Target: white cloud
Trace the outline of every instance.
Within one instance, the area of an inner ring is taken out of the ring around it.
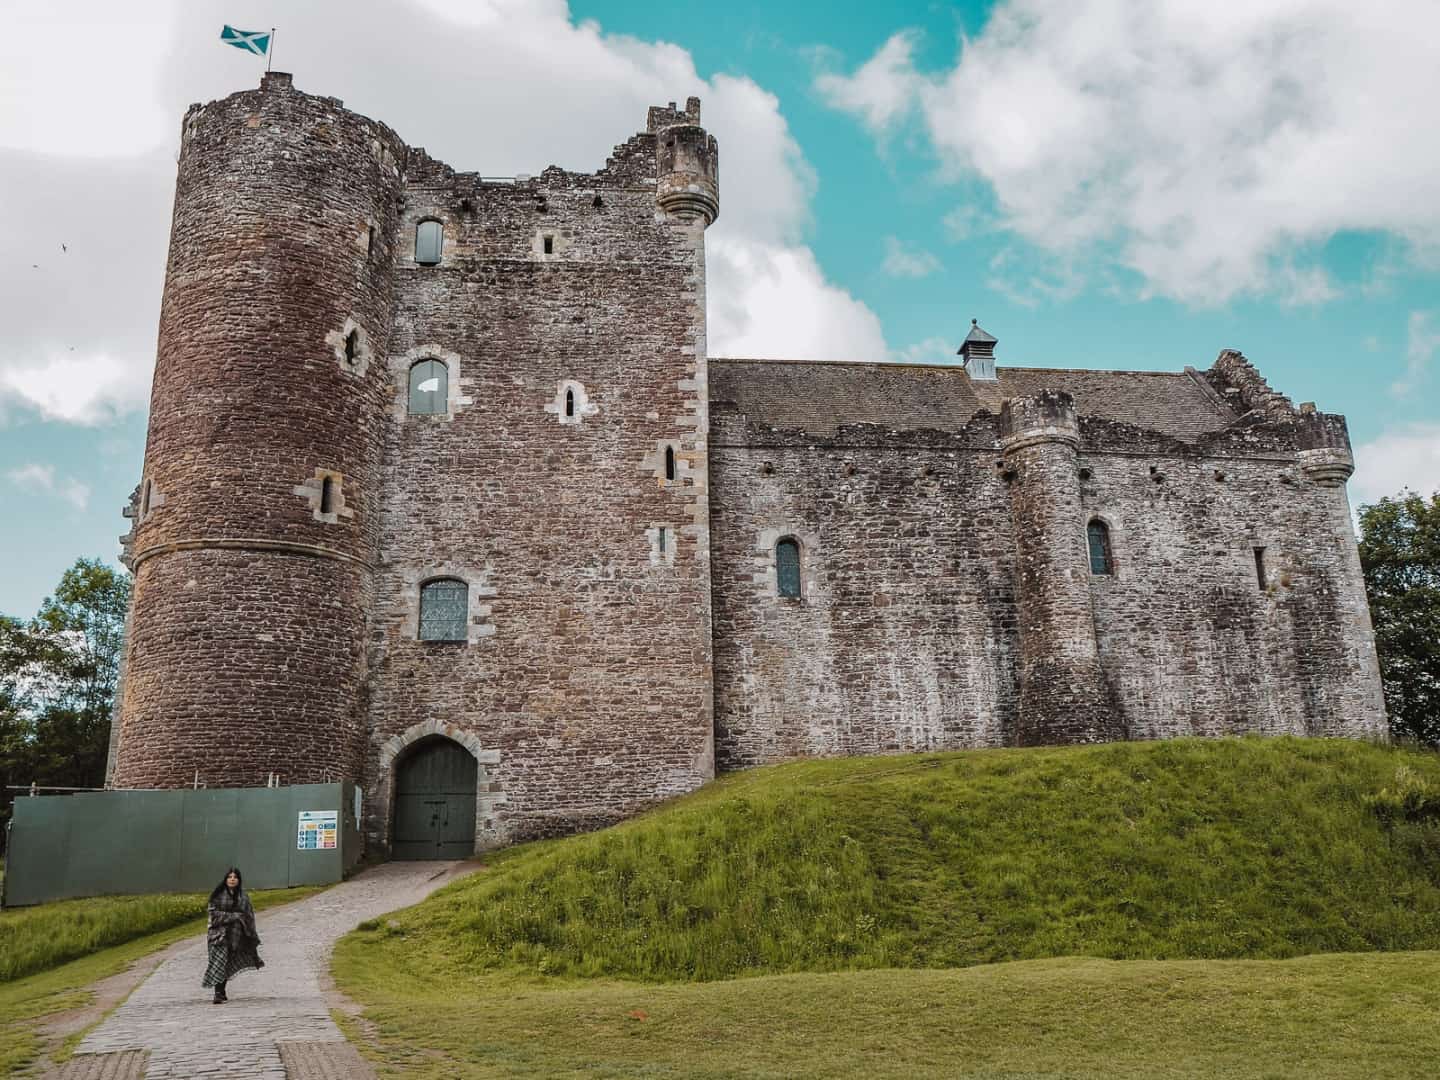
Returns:
[[[33,409],[46,419],[86,425],[101,423],[144,405],[148,397],[149,366],[128,363],[109,353],[86,352],[71,354],[42,354],[13,366],[0,367],[0,395],[17,400]]]
[[[87,509],[91,492],[87,485],[77,480],[57,477],[53,464],[28,463],[8,470],[5,475],[14,486],[23,491],[56,496],[81,511]]]
[[[948,364],[958,364],[957,347],[955,342],[941,336],[933,336],[900,349],[894,350],[890,358],[897,362],[939,365]]]
[[[1349,484],[1352,501],[1356,507],[1376,502],[1383,497],[1396,495],[1405,488],[1427,496],[1440,492],[1440,423],[1415,423],[1383,431],[1376,439],[1353,448],[1356,468]]]
[[[827,282],[809,248],[766,244],[753,240],[711,236],[708,248],[709,290],[709,354],[734,357],[782,357],[819,360],[883,361],[888,353],[878,318],[867,306],[836,286]]]
[[[955,243],[968,239],[977,232],[984,222],[984,218],[979,208],[969,204],[962,204],[952,209],[943,216],[942,223],[948,238]]]
[[[1440,345],[1440,328],[1432,325],[1433,312],[1411,311],[1407,323],[1406,369],[1404,375],[1389,387],[1394,395],[1403,397],[1411,393],[1426,381],[1432,359]]]
[[[1434,43],[1440,36],[1440,7],[1431,0],[1390,0],[1381,11],[1342,0],[1254,0],[1242,5],[1180,0],[1007,0],[995,9],[981,36],[965,41],[954,68],[932,76],[914,69],[912,34],[898,34],[851,77],[826,76],[816,84],[826,98],[881,134],[893,131],[916,108],[945,176],[980,176],[992,186],[1006,225],[1044,252],[1112,259],[1143,277],[1143,291],[1197,304],[1221,303],[1239,294],[1273,294],[1288,302],[1315,303],[1335,294],[1322,272],[1293,265],[1294,254],[1343,230],[1375,230],[1399,236],[1413,254],[1435,248],[1440,232],[1440,140],[1416,136],[1415,122],[1440,98],[1440,69]]]
[[[884,242],[885,254],[881,270],[891,277],[922,278],[942,268],[938,258],[929,252],[907,250],[896,236],[887,236]]]
[[[39,153],[60,153],[87,157],[126,156],[178,131],[179,117],[168,113],[156,92],[157,58],[174,45],[175,0],[148,0],[139,4],[118,4],[110,0],[64,0],[60,2],[5,5],[5,33],[13,45],[0,68],[0,147]],[[218,38],[220,23],[216,23],[210,36]]]
[[[871,59],[849,76],[823,74],[816,78],[816,87],[829,103],[838,108],[858,114],[873,134],[883,134],[914,107],[914,97],[923,82],[913,67],[912,55],[918,36],[912,31],[903,31],[892,36]]]
[[[1080,294],[1084,286],[1084,279],[1069,259],[1060,258],[1042,258],[1037,266],[1033,259],[1025,258],[1013,247],[1005,247],[996,252],[989,262],[986,283],[988,287],[1018,306],[1034,309],[1045,303],[1065,302]]]
[[[489,175],[536,174],[551,163],[586,172],[602,167],[613,146],[643,128],[647,106],[701,96],[705,123],[721,142],[721,217],[709,232],[716,270],[709,287],[713,342],[765,355],[818,356],[885,350],[877,319],[861,302],[828,282],[804,239],[816,179],[772,94],[745,77],[699,77],[690,53],[675,45],[607,33],[594,21],[575,22],[564,0],[416,0],[402,9],[384,0],[345,3],[341,28],[333,5],[286,5],[276,42],[276,69],[294,71],[299,90],[343,98],[347,106],[388,123],[404,139],[456,167]],[[150,6],[142,19],[101,0],[69,0],[61,15],[32,13],[6,27],[25,46],[0,73],[0,174],[6,177],[0,229],[12,258],[0,261],[0,413],[21,408],[66,422],[95,423],[144,406],[153,362],[181,116],[187,105],[257,86],[264,62],[218,42],[219,26],[264,27],[276,23],[277,5],[245,0],[195,0]],[[152,62],[134,63],[135,48],[146,49]],[[836,328],[851,334],[848,351]]]

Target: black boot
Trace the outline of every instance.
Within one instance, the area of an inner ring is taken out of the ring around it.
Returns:
[[[217,984],[214,991],[213,1004],[220,1004],[225,1003],[229,1000],[226,995],[226,983],[222,982]]]

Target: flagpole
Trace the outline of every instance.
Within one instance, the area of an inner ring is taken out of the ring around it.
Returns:
[[[275,29],[276,28],[272,27],[267,52],[267,74],[271,71],[273,60]]]

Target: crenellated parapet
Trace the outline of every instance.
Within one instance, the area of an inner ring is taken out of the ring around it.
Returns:
[[[1304,472],[1317,484],[1324,487],[1342,487],[1354,471],[1354,461],[1345,419],[1342,415],[1319,412],[1312,406],[1302,405],[1298,420],[1297,450],[1296,458]]]

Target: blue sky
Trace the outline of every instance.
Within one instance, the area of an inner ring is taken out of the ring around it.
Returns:
[[[587,171],[643,123],[645,105],[699,94],[722,149],[722,216],[711,232],[711,351],[716,354],[949,361],[972,316],[1000,339],[999,362],[1031,366],[1173,369],[1208,366],[1221,348],[1240,348],[1288,395],[1348,415],[1359,467],[1350,491],[1356,504],[1408,486],[1433,491],[1440,478],[1440,145],[1424,120],[1440,96],[1440,10],[1429,0],[1392,0],[1360,10],[1338,0],[1256,0],[1241,7],[1179,0],[1098,0],[864,4],[443,0],[276,3],[157,0],[143,4],[20,3],[0,84],[0,362],[0,488],[10,512],[0,543],[0,612],[28,616],[78,555],[115,556],[123,502],[139,477],[179,120],[186,104],[256,85],[260,64],[217,40],[221,24],[278,28],[276,63],[305,91],[336,95],[463,170],[535,173],[551,162]]]

